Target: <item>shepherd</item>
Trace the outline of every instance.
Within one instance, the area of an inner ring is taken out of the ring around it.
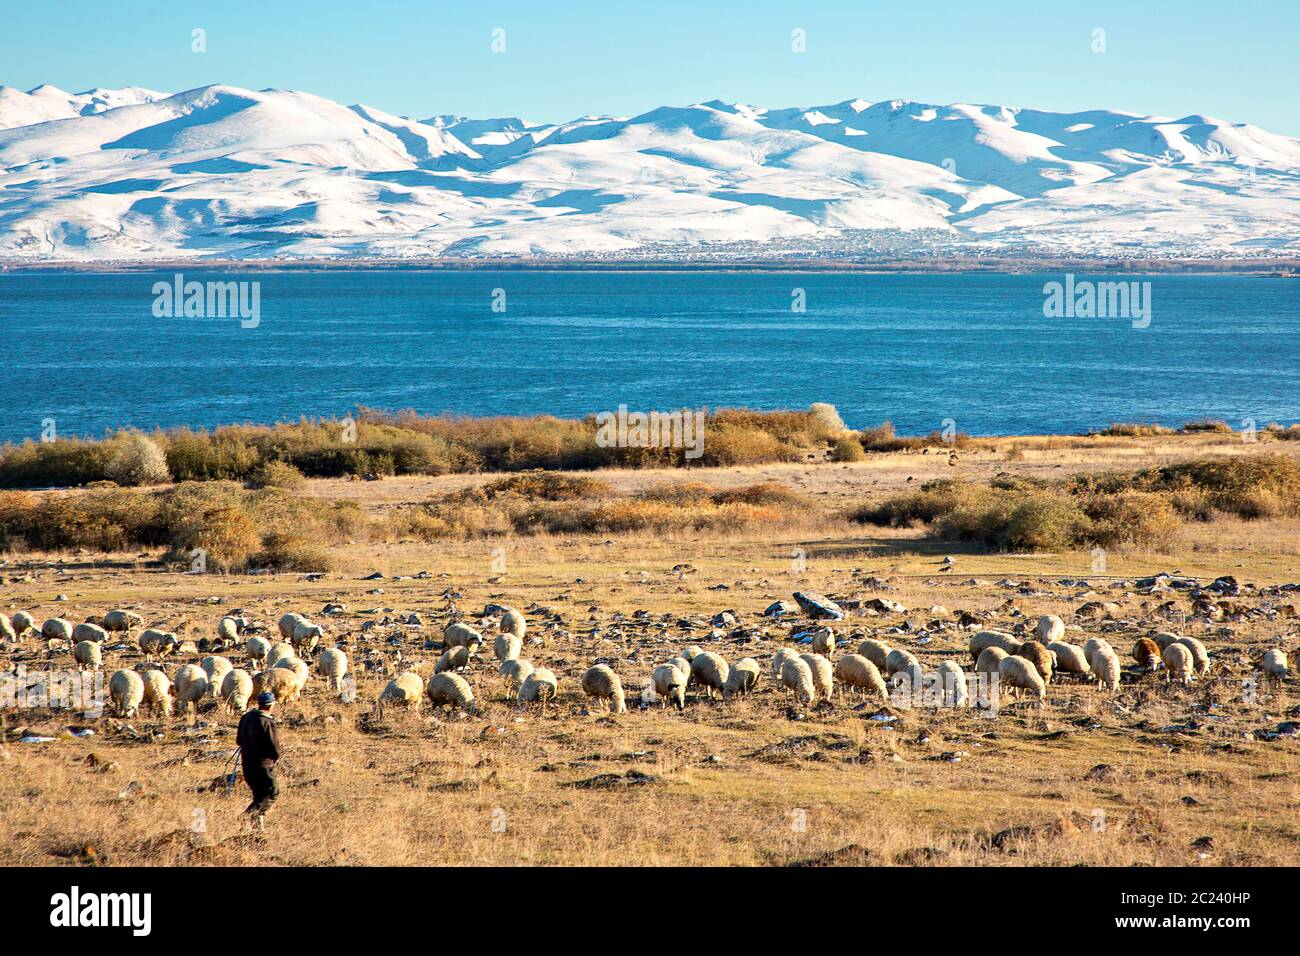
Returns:
[[[275,766],[281,755],[278,739],[278,727],[272,711],[276,702],[275,694],[268,691],[260,694],[257,700],[257,709],[251,710],[242,717],[238,726],[237,743],[241,753],[243,775],[252,792],[253,800],[244,812],[254,814],[259,831],[265,829],[265,815],[278,794]]]

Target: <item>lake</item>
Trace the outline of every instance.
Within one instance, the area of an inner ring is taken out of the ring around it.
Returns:
[[[1044,284],[1064,275],[909,275],[488,272],[277,272],[240,276],[184,270],[185,281],[246,279],[259,282],[257,324],[233,318],[156,317],[156,286],[171,286],[174,274],[0,274],[0,313],[5,371],[0,398],[0,441],[39,437],[44,419],[54,418],[58,434],[98,435],[122,425],[146,428],[348,415],[357,405],[431,413],[580,415],[627,405],[631,410],[740,406],[767,409],[831,402],[852,428],[892,421],[902,434],[939,430],[947,418],[969,434],[1075,433],[1121,421],[1183,422],[1205,417],[1290,423],[1300,420],[1300,281],[1236,276],[1131,276],[1150,283],[1150,323],[1124,318],[1044,317]]]

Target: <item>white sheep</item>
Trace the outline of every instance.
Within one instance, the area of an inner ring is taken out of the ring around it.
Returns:
[[[74,628],[72,624],[66,620],[59,618],[53,618],[45,621],[41,627],[41,635],[48,640],[60,640],[71,642]]]
[[[541,712],[544,717],[547,702],[555,699],[558,693],[558,680],[552,671],[546,668],[535,668],[521,683],[517,701],[522,704],[535,703],[541,704]]]
[[[582,691],[589,697],[606,701],[614,713],[626,713],[624,692],[618,675],[605,664],[597,664],[586,671],[581,680]]]
[[[1200,676],[1208,673],[1210,666],[1210,657],[1204,644],[1196,638],[1188,636],[1182,636],[1176,641],[1188,649],[1192,657],[1195,673]]]
[[[798,652],[792,648],[782,647],[777,650],[773,656],[771,664],[771,678],[774,684],[779,684],[781,680],[781,674],[785,661],[798,657]]]
[[[780,674],[780,682],[783,687],[795,693],[801,703],[806,705],[816,702],[816,690],[813,680],[812,672],[807,662],[801,657],[796,656],[787,659],[783,662]]]
[[[834,632],[830,627],[820,627],[813,632],[811,638],[811,651],[816,654],[822,655],[828,658],[832,658],[836,645],[836,640]]]
[[[713,698],[715,690],[721,692],[728,678],[730,669],[728,663],[718,654],[711,652],[700,652],[691,658],[691,678],[697,686],[704,687],[709,698]]]
[[[760,668],[756,660],[746,657],[730,666],[727,680],[722,688],[723,696],[727,697],[734,694],[749,694],[757,684],[760,674]]]
[[[17,638],[17,633],[10,619],[7,615],[0,613],[0,640],[5,641],[15,641]]]
[[[1089,666],[1095,671],[1093,667],[1093,658],[1099,651],[1105,651],[1115,655],[1114,649],[1106,639],[1093,637],[1087,640],[1084,646],[1084,654],[1089,663]]]
[[[194,664],[184,664],[177,671],[173,679],[173,689],[176,703],[180,705],[182,713],[189,709],[191,705],[197,706],[197,702],[207,694],[208,680],[207,674],[202,667]]]
[[[834,664],[834,677],[844,687],[848,687],[853,697],[862,692],[875,694],[887,703],[889,697],[887,685],[876,665],[863,654],[847,654]]]
[[[952,660],[944,660],[937,666],[936,671],[940,685],[943,705],[948,707],[961,708],[967,706],[969,699],[969,693],[967,677],[960,664]]]
[[[670,662],[656,667],[652,673],[652,682],[655,694],[659,697],[662,708],[666,701],[671,701],[678,710],[684,709],[685,691],[689,676],[688,672]]]
[[[1151,637],[1157,644],[1162,652],[1171,643],[1179,642],[1181,639],[1179,635],[1168,632],[1158,632]]]
[[[510,609],[503,614],[499,623],[499,629],[502,634],[512,635],[522,641],[526,633],[527,626],[526,619],[518,610]]]
[[[472,689],[467,681],[459,675],[452,673],[439,673],[431,677],[426,688],[426,695],[435,708],[447,706],[453,710],[460,709],[472,714],[478,714],[478,709]]]
[[[249,701],[252,695],[253,683],[251,675],[245,670],[236,668],[226,673],[222,681],[220,692],[220,698],[233,712],[241,714],[247,710]]]
[[[1087,675],[1090,671],[1088,661],[1082,649],[1075,645],[1062,642],[1054,642],[1048,645],[1048,650],[1055,655],[1055,666],[1057,670],[1070,673]]]
[[[134,717],[144,698],[144,683],[139,674],[129,670],[118,670],[110,677],[109,694],[116,716],[128,718]]]
[[[101,645],[96,641],[84,640],[76,644],[73,650],[73,654],[78,670],[99,670],[102,665]]]
[[[998,647],[1013,656],[1023,643],[1005,632],[987,630],[978,632],[971,637],[968,645],[972,660],[977,662],[981,652],[988,647]]]
[[[314,624],[304,616],[294,613],[287,613],[278,620],[278,627],[281,637],[292,644],[297,652],[301,653],[313,651],[324,635],[324,630],[322,626]]]
[[[72,639],[73,643],[86,642],[92,642],[98,644],[104,644],[108,639],[108,633],[103,627],[87,622],[78,624],[73,628]]]
[[[1165,647],[1161,656],[1166,668],[1166,681],[1176,680],[1185,685],[1190,685],[1193,679],[1194,659],[1191,650],[1181,642],[1174,642]]]
[[[139,648],[146,657],[156,657],[161,658],[166,656],[175,650],[179,642],[177,636],[173,633],[155,629],[148,629],[141,632],[138,639]]]
[[[519,657],[522,650],[522,641],[520,637],[512,633],[501,633],[494,640],[494,652],[497,659],[501,661]]]
[[[11,621],[16,637],[21,638],[27,631],[36,629],[36,623],[34,618],[30,613],[23,611],[17,611],[12,617]]]
[[[143,617],[131,611],[120,609],[115,609],[107,612],[104,616],[102,625],[105,630],[111,632],[125,632],[140,626],[143,622]]]
[[[251,662],[264,666],[271,647],[270,641],[262,637],[252,636],[245,643],[245,652]]]
[[[216,629],[217,638],[223,645],[228,644],[233,645],[238,642],[239,632],[239,621],[235,618],[230,616],[226,616],[219,619]]]
[[[869,638],[862,641],[858,649],[858,654],[868,659],[877,669],[881,670],[885,668],[887,658],[892,648],[881,640]]]
[[[296,656],[295,650],[291,644],[286,642],[277,642],[270,647],[265,656],[265,667],[269,669],[275,666],[280,660]]]
[[[1011,656],[1000,647],[990,646],[982,650],[975,664],[975,670],[977,674],[997,674],[1002,661]]]
[[[467,647],[471,654],[475,652],[484,644],[484,639],[480,633],[468,625],[462,622],[453,622],[444,631],[444,643],[447,648],[459,646]]]
[[[799,657],[808,665],[816,693],[822,699],[831,701],[833,690],[833,669],[829,659],[817,654],[803,654]]]
[[[1040,615],[1035,628],[1035,634],[1036,640],[1045,645],[1064,640],[1066,629],[1063,621],[1058,615]]]
[[[173,698],[172,693],[172,684],[163,671],[152,668],[141,671],[141,676],[144,686],[144,707],[154,714],[161,712],[163,716],[170,717],[172,713]]]
[[[435,673],[440,673],[458,670],[467,667],[470,661],[469,647],[459,645],[448,648],[439,658],[435,666]]]
[[[1103,641],[1101,646],[1095,647],[1089,658],[1090,668],[1098,680],[1099,685],[1113,691],[1118,690],[1120,683],[1121,666],[1118,656],[1110,645]]]
[[[1287,656],[1284,650],[1275,648],[1266,652],[1261,661],[1261,666],[1264,673],[1277,678],[1286,678],[1289,673],[1289,665]]]
[[[306,662],[295,656],[279,658],[272,669],[284,669],[289,671],[294,675],[300,690],[305,687],[309,679],[310,669]]]
[[[499,672],[516,692],[518,688],[527,677],[535,669],[530,661],[519,658],[509,658],[500,663]]]
[[[349,662],[345,652],[338,648],[329,648],[322,651],[317,662],[317,670],[326,680],[327,686],[332,690],[338,691],[342,689],[344,679],[348,671]]]
[[[419,710],[420,704],[424,694],[425,685],[419,674],[412,671],[407,671],[389,681],[377,700],[381,714],[387,704],[399,704],[409,709]]]
[[[1017,656],[1008,656],[1000,661],[998,667],[999,683],[1016,690],[1028,690],[1041,701],[1046,698],[1046,686],[1036,667],[1027,659]]]
[[[207,675],[208,683],[207,696],[216,698],[224,680],[225,675],[233,669],[233,663],[228,659],[217,654],[203,657],[199,664]]]

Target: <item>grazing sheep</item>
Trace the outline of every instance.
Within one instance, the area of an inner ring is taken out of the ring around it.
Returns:
[[[1046,696],[1046,686],[1038,670],[1030,660],[1017,656],[1009,656],[999,661],[998,672],[1000,683],[1016,690],[1028,690],[1042,702]]]
[[[518,610],[510,609],[503,614],[499,623],[499,629],[502,634],[515,636],[521,643],[526,633],[527,626],[526,619]]]
[[[1089,665],[1083,650],[1077,646],[1062,642],[1054,642],[1048,645],[1048,650],[1055,655],[1055,669],[1064,672],[1086,675],[1090,673]]]
[[[798,652],[791,648],[786,647],[782,647],[777,650],[773,656],[771,664],[771,676],[773,683],[780,683],[782,669],[786,661],[798,657]]]
[[[724,698],[735,694],[746,694],[751,692],[758,682],[760,674],[760,668],[756,660],[747,656],[731,666],[728,677],[722,689]]]
[[[661,707],[665,706],[665,702],[671,700],[675,707],[680,710],[684,709],[686,684],[689,678],[689,673],[670,662],[656,667],[652,673],[652,681],[654,690],[660,699]]]
[[[242,669],[233,669],[225,674],[220,687],[220,698],[232,711],[242,714],[248,707],[248,703],[252,695],[253,685],[253,679],[247,671]]]
[[[183,713],[192,705],[197,706],[197,702],[207,694],[208,684],[208,676],[202,667],[194,664],[184,664],[177,670],[173,682],[174,696]]]
[[[1194,657],[1190,649],[1180,641],[1169,644],[1162,653],[1162,659],[1166,668],[1166,681],[1176,680],[1185,685],[1191,685],[1193,678]]]
[[[685,688],[691,687],[691,666],[690,662],[687,658],[680,656],[676,656],[667,661],[668,664],[676,667],[682,672],[686,679]]]
[[[87,622],[76,625],[73,630],[72,637],[73,642],[93,642],[97,644],[102,644],[108,640],[108,632],[98,625]]]
[[[70,622],[59,618],[53,618],[45,621],[41,627],[41,633],[44,638],[51,640],[62,640],[71,642],[74,628]]]
[[[15,641],[17,638],[17,633],[10,619],[7,615],[0,613],[0,640],[7,641]]]
[[[801,654],[800,658],[808,665],[816,693],[824,700],[830,700],[833,692],[833,669],[829,659],[817,654]]]
[[[1031,640],[1023,643],[1015,652],[1013,656],[1018,656],[1028,660],[1033,664],[1043,680],[1045,685],[1051,682],[1053,667],[1052,654],[1045,645],[1036,640]]]
[[[807,705],[816,701],[816,690],[811,669],[805,660],[801,657],[791,657],[783,662],[780,675],[780,682],[783,687],[794,692],[797,696],[800,702]]]
[[[34,617],[30,613],[23,611],[17,611],[12,617],[11,621],[16,637],[21,638],[28,630],[35,630],[36,626]]]
[[[176,634],[155,629],[148,629],[140,633],[138,640],[139,647],[145,656],[162,658],[173,652],[179,643]]]
[[[296,651],[300,653],[313,651],[324,635],[324,630],[322,626],[314,624],[304,616],[294,613],[287,613],[278,620],[278,628],[282,638],[292,644]]]
[[[1054,642],[1063,641],[1065,634],[1065,625],[1062,619],[1056,615],[1043,615],[1038,619],[1035,629],[1035,637],[1038,642],[1046,646]]]
[[[218,622],[216,630],[217,639],[223,643],[233,645],[238,641],[239,633],[239,623],[237,619],[229,616],[224,616]]]
[[[435,673],[443,673],[458,670],[469,665],[470,657],[469,648],[465,646],[455,646],[447,649],[439,658],[435,666]]]
[[[435,708],[447,706],[453,710],[460,709],[472,715],[478,714],[478,709],[473,692],[468,682],[462,677],[453,673],[440,673],[431,677],[426,688],[426,695]]]
[[[338,648],[329,648],[322,651],[317,662],[317,671],[325,678],[328,688],[335,691],[340,691],[349,666],[348,659],[344,651]]]
[[[449,625],[444,631],[444,643],[447,648],[462,646],[468,648],[470,653],[476,652],[484,643],[482,635],[468,625],[461,622],[456,622]]]
[[[1151,638],[1139,638],[1132,649],[1132,657],[1144,669],[1154,671],[1160,667],[1162,659],[1162,650]]]
[[[624,693],[619,676],[605,664],[598,664],[587,670],[581,680],[582,691],[589,697],[607,701],[614,714],[626,712]]]
[[[285,669],[294,675],[300,689],[305,687],[309,678],[310,670],[306,662],[295,656],[291,656],[278,659],[272,669]]]
[[[1103,641],[1101,646],[1095,648],[1089,659],[1090,668],[1099,681],[1099,685],[1113,691],[1119,690],[1121,667],[1118,656],[1110,645]]]
[[[107,612],[104,616],[102,625],[105,630],[111,632],[126,632],[142,625],[144,619],[139,615],[131,611],[120,609],[115,609]]]
[[[1177,643],[1181,644],[1187,648],[1191,654],[1196,675],[1205,675],[1210,670],[1210,657],[1204,644],[1194,637],[1184,636],[1178,638]]]
[[[1167,632],[1159,632],[1153,635],[1153,639],[1156,643],[1162,652],[1169,644],[1181,641],[1179,636],[1175,634]]]
[[[522,641],[519,636],[511,633],[502,633],[495,638],[494,645],[494,652],[497,659],[503,661],[519,657],[522,649]]]
[[[101,668],[102,664],[101,646],[97,641],[83,640],[76,644],[73,650],[73,655],[78,669],[97,670]]]
[[[135,715],[143,700],[144,694],[144,683],[139,674],[129,670],[118,670],[110,677],[109,694],[116,716],[129,718]]]
[[[836,646],[834,631],[828,627],[820,627],[812,634],[811,643],[811,652],[831,659]]]
[[[879,669],[883,670],[886,666],[886,660],[892,649],[885,642],[872,638],[867,638],[859,646],[857,654],[865,657]]]
[[[729,675],[729,664],[719,655],[712,652],[700,652],[690,658],[692,680],[698,686],[704,687],[709,698],[713,698],[715,691],[721,691],[726,683]]]
[[[378,703],[381,715],[387,704],[399,704],[409,709],[419,710],[420,704],[424,695],[425,685],[418,673],[408,671],[389,681],[379,696]]]
[[[267,658],[271,648],[270,642],[264,638],[255,636],[249,638],[245,644],[245,650],[248,657],[252,662],[265,666]]]
[[[553,672],[546,668],[535,668],[523,681],[519,688],[518,703],[540,703],[543,717],[547,702],[556,698],[558,691],[558,681]]]
[[[171,717],[173,703],[172,684],[164,672],[155,668],[149,668],[140,673],[144,686],[144,707],[156,716],[159,712],[166,717]]]
[[[847,654],[834,664],[834,678],[844,687],[849,687],[852,696],[857,696],[861,691],[877,695],[884,701],[888,702],[888,688],[876,665],[863,654]]]
[[[268,691],[274,694],[279,704],[284,705],[296,699],[301,692],[302,686],[293,670],[282,667],[272,667],[254,674],[251,697],[257,697]]]
[[[917,658],[907,650],[898,648],[891,650],[885,661],[885,678],[892,678],[895,673],[906,672],[913,681],[915,686],[923,678],[923,670]]]
[[[516,691],[534,668],[530,661],[518,658],[510,658],[501,662],[499,673],[504,677]]]
[[[216,698],[221,687],[225,676],[233,669],[233,663],[228,659],[222,656],[213,655],[202,658],[200,664],[208,679],[208,687],[207,696]]]
[[[1115,654],[1112,646],[1105,639],[1099,638],[1091,638],[1084,644],[1084,654],[1089,663],[1090,668],[1093,668],[1093,658],[1100,651],[1108,652],[1111,654]]]
[[[996,631],[979,631],[970,638],[969,649],[972,660],[977,662],[980,654],[986,647],[998,647],[1009,655],[1014,655],[1021,645],[1021,642],[1008,633]]]
[[[280,660],[291,657],[295,657],[296,653],[292,645],[286,642],[276,642],[267,652],[265,658],[265,666],[268,668],[274,667]]]
[[[1286,678],[1289,673],[1289,664],[1285,651],[1276,648],[1268,651],[1262,658],[1261,667],[1265,674],[1279,678]]]
[[[958,663],[952,660],[944,660],[935,668],[940,682],[943,706],[959,708],[967,706],[969,699],[969,692],[966,674]]]

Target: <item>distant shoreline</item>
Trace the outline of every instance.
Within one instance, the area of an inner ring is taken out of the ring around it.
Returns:
[[[0,260],[0,274],[122,274],[184,271],[313,273],[337,271],[352,272],[567,272],[648,274],[663,273],[738,274],[793,273],[859,275],[942,275],[947,274],[1028,275],[1073,272],[1103,274],[1233,275],[1300,278],[1300,258],[1223,260],[1117,259],[933,259],[864,261],[780,259],[776,260],[690,261],[563,259],[310,259],[284,260],[205,259],[141,261]]]

